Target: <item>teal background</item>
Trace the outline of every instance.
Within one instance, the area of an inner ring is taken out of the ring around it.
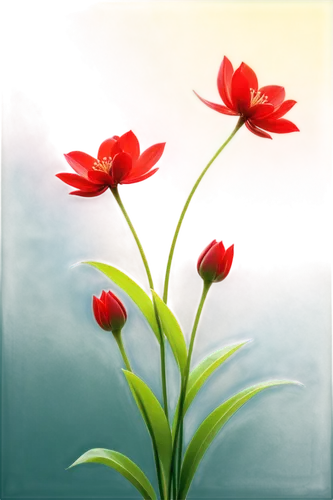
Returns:
[[[141,466],[156,487],[153,456],[149,437],[120,369],[121,363],[112,337],[98,329],[91,314],[91,296],[108,287],[117,292],[127,306],[129,319],[123,334],[134,369],[159,396],[159,360],[154,338],[141,315],[123,293],[90,268],[69,269],[72,264],[82,259],[101,257],[98,236],[87,215],[93,201],[74,200],[67,197],[65,189],[51,176],[61,166],[54,152],[42,153],[43,142],[24,141],[21,137],[8,148],[2,182],[3,193],[2,250],[2,307],[0,405],[1,409],[0,494],[2,500],[93,500],[100,498],[130,500],[140,498],[135,489],[118,473],[101,465],[89,464],[66,470],[69,465],[88,449],[99,447],[117,450],[127,455]],[[227,335],[209,340],[211,328],[218,332],[219,324],[214,322],[214,300],[208,306],[201,336],[206,336],[205,346],[196,351],[196,360],[224,344],[250,338],[255,339],[216,373],[188,416],[188,432],[193,432],[203,418],[224,399],[248,385],[271,378],[290,378],[302,382],[307,388],[287,387],[270,389],[253,399],[230,421],[209,450],[198,471],[189,494],[191,500],[247,499],[328,498],[330,489],[331,395],[331,280],[325,286],[294,293],[292,301],[281,298],[241,329],[231,326]],[[177,377],[172,366],[170,392],[175,393]],[[236,318],[239,313],[236,306],[230,314]]]

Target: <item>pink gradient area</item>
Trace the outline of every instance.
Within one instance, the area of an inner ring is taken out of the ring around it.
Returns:
[[[273,44],[270,60],[277,60],[275,66],[263,58],[264,51],[257,51],[257,57],[248,54],[246,44],[257,44],[243,33],[244,47],[238,45],[236,50],[230,40],[224,44],[209,29],[209,20],[200,15],[200,5],[206,2],[153,2],[107,2],[95,3],[88,10],[72,14],[74,39],[89,61],[96,65],[106,79],[106,88],[125,119],[126,125],[138,135],[144,147],[157,142],[167,142],[167,149],[160,168],[160,176],[167,180],[169,175],[173,185],[188,193],[196,177],[213,154],[234,128],[238,118],[221,115],[205,107],[192,93],[193,88],[208,100],[220,103],[215,81],[219,65],[224,54],[231,58],[236,68],[243,60],[256,71],[260,85],[278,84],[286,86],[286,99],[295,99],[299,102],[286,117],[298,125],[302,132],[285,135],[273,134],[273,141],[256,137],[243,127],[211,168],[201,185],[199,199],[203,199],[213,192],[229,190],[237,195],[249,197],[256,193],[255,199],[266,200],[273,196],[286,197],[285,203],[292,203],[298,195],[316,201],[322,199],[331,180],[332,133],[331,98],[327,85],[327,71],[317,75],[309,70],[313,54],[298,60],[288,59],[289,71],[279,69],[279,51]],[[191,45],[194,35],[206,48],[208,36],[213,50],[191,54]],[[188,6],[187,26],[183,26],[181,17],[177,18],[178,8],[185,9],[183,3]],[[158,9],[164,9],[163,26],[154,20],[159,19]],[[288,34],[291,44],[297,45],[297,37]],[[323,64],[331,65],[329,58],[322,56]]]
[[[203,317],[197,342],[199,350],[213,339],[220,339],[223,345],[223,337],[233,331],[242,329],[246,332],[248,324],[264,315],[266,310],[279,306],[281,302],[289,301],[291,307],[296,307],[298,311],[309,306],[313,307],[313,298],[310,294],[317,290],[327,298],[327,310],[329,316],[331,311],[332,281],[332,264],[315,262],[296,267],[276,266],[269,270],[262,268],[256,270],[245,268],[241,264],[233,270],[225,281],[214,285],[210,294]],[[196,272],[194,259],[189,259],[172,275],[170,285],[171,305],[181,324],[187,337],[189,336],[201,289],[201,281]],[[158,290],[162,289],[162,278],[158,279]],[[184,301],[184,293],[186,289],[186,301]]]

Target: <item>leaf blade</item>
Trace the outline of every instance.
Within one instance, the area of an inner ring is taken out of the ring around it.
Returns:
[[[249,341],[245,341],[240,343],[231,345],[215,352],[207,357],[198,365],[191,372],[189,377],[186,397],[184,405],[184,412],[186,412],[193,401],[196,395],[210,375],[225,361],[234,353]]]
[[[155,335],[159,343],[161,342],[160,335],[155,315],[153,304],[150,298],[142,288],[123,272],[112,266],[94,261],[87,261],[83,263],[94,267],[104,274],[118,286],[124,290],[132,300],[139,308],[147,320]]]
[[[155,305],[162,325],[162,329],[168,340],[172,349],[173,353],[182,375],[183,376],[185,372],[187,360],[187,349],[184,336],[177,320],[171,311],[154,290],[152,290],[153,300]]]
[[[184,415],[188,410],[196,395],[210,375],[234,353],[244,345],[251,341],[247,340],[240,343],[229,345],[215,352],[208,356],[202,361],[191,371],[188,382],[186,396],[184,404]],[[175,424],[178,418],[179,406],[179,400],[178,402],[173,420],[172,430],[173,438],[175,434]]]
[[[270,387],[286,384],[295,384],[302,385],[294,381],[280,381],[276,380],[250,387],[236,394],[223,403],[218,407],[202,422],[192,439],[186,451],[181,471],[179,498],[186,498],[187,493],[197,468],[203,456],[216,435],[231,417],[251,398],[263,390]]]
[[[157,469],[159,464],[161,468],[164,493],[166,494],[168,489],[172,450],[172,441],[170,427],[164,411],[159,402],[149,387],[135,374],[126,370],[123,370],[128,383],[150,434],[153,444],[155,456],[158,460],[160,464],[156,463]]]
[[[134,462],[124,455],[116,451],[99,448],[89,450],[79,457],[69,468],[85,463],[100,463],[116,470],[134,486],[146,500],[156,500],[157,498],[153,487],[144,473]]]

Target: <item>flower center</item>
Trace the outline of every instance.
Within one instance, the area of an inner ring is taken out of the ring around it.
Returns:
[[[94,163],[92,168],[93,170],[105,172],[105,173],[110,174],[112,166],[112,157],[108,156],[110,157],[103,157],[103,159],[102,160],[98,160],[95,162]]]
[[[260,92],[261,91],[256,91],[252,88],[250,89],[251,95],[250,107],[252,107],[259,104],[264,104],[268,101],[268,97]]]

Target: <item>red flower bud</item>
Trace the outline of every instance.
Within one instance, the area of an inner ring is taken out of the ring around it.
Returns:
[[[197,267],[198,273],[205,282],[212,283],[219,282],[226,278],[229,273],[232,264],[234,252],[234,245],[225,250],[223,243],[213,240],[205,249],[201,254],[198,260]]]
[[[124,306],[120,300],[110,291],[107,292],[103,291],[100,298],[93,296],[93,310],[95,318],[99,326],[103,329],[107,331],[117,332],[122,329],[127,319],[127,314]]]

